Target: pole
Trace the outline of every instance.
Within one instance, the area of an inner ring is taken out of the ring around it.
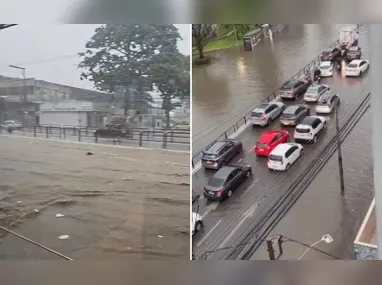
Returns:
[[[275,260],[275,253],[273,245],[273,243],[272,239],[268,239],[266,242],[267,246],[267,252],[268,250],[270,260]]]
[[[27,102],[27,97],[26,82],[25,67],[23,70],[22,68],[23,84],[23,101],[24,103]]]
[[[382,184],[382,154],[380,147],[382,144],[382,133],[380,130],[380,123],[382,120],[382,97],[379,95],[382,90],[382,82],[381,78],[382,74],[382,56],[380,51],[382,50],[382,26],[379,24],[369,25],[369,30],[370,60],[371,64],[370,69],[371,85],[372,127],[372,145],[374,177],[375,200],[376,222],[377,245],[378,251],[378,260],[382,260]]]
[[[341,195],[343,195],[345,190],[344,181],[343,164],[341,146],[340,134],[339,121],[338,114],[339,104],[339,100],[335,109],[335,113],[336,129],[337,142],[338,154],[338,163],[339,167],[340,183]]]

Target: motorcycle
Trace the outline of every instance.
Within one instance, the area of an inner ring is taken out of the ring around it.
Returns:
[[[319,75],[315,75],[314,78],[314,82],[315,84],[319,84],[321,79],[321,76]]]

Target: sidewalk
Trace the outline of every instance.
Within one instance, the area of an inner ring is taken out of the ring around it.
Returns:
[[[316,242],[325,234],[330,234],[334,240],[331,244],[320,243],[316,247],[341,259],[350,260],[354,259],[353,243],[364,217],[373,198],[373,170],[371,152],[371,141],[363,139],[369,137],[370,128],[367,124],[372,112],[368,111],[343,144],[342,147],[345,183],[345,198],[341,198],[338,171],[337,153],[331,158],[306,191],[284,218],[270,234],[280,234],[310,245]],[[307,247],[289,242],[283,244],[284,255],[279,260],[297,260],[304,252]],[[323,260],[332,258],[310,249],[303,260]],[[252,258],[254,260],[268,260],[269,256],[264,242]],[[278,257],[278,249],[275,245],[276,255]],[[363,151],[359,151],[362,147]]]

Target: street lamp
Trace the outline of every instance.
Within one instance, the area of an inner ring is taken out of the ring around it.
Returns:
[[[14,65],[9,65],[9,67],[15,69],[19,70],[22,74],[23,78],[23,102],[24,102],[28,101],[26,99],[27,92],[26,91],[26,83],[25,68],[23,67],[18,66]]]
[[[301,260],[306,254],[310,249],[319,244],[323,242],[324,242],[328,244],[332,243],[333,242],[333,238],[328,234],[326,234],[322,236],[320,240],[317,241],[310,245],[298,259],[299,260]]]

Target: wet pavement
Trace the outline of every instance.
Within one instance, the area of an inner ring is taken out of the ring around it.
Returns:
[[[193,141],[193,153],[200,151],[207,145],[214,140],[262,101],[271,95],[273,91],[302,68],[338,38],[339,25],[288,25],[281,32],[273,34],[273,43],[268,39],[263,40],[254,48],[253,52],[245,51],[241,48],[234,48],[208,54],[214,58],[213,63],[207,66],[201,66],[193,67],[193,127],[192,131]]]
[[[189,155],[185,152],[128,148],[38,139],[10,136],[0,136],[0,224],[76,260],[145,259],[189,259]],[[0,230],[0,259],[59,259],[54,255]],[[70,235],[68,240],[59,240],[60,235]],[[57,213],[62,213],[65,217],[55,218]],[[94,155],[85,155],[90,151]]]
[[[254,175],[240,186],[230,199],[221,203],[207,203],[203,197],[200,201],[200,213],[204,216],[205,224],[205,229],[194,237],[195,254],[199,255],[207,251],[212,251],[222,247],[231,246],[239,243],[255,224],[264,218],[264,214],[272,205],[293,183],[296,178],[313,160],[317,159],[317,155],[335,134],[335,127],[333,123],[333,115],[328,115],[328,128],[315,145],[309,145],[305,147],[305,151],[301,158],[287,173],[274,173],[267,170],[266,159],[256,157],[253,152],[253,147],[260,135],[268,129],[281,129],[277,121],[267,128],[248,128],[236,138],[243,142],[244,150],[241,154],[233,159],[231,163],[240,162],[251,164]],[[341,96],[341,106],[339,110],[340,126],[344,123],[366,95],[369,90],[367,73],[360,78],[344,78],[336,74],[331,78],[324,79],[322,83],[330,85],[332,89]],[[193,175],[193,187],[195,191],[200,193],[210,177],[214,172],[202,169]],[[366,34],[361,34],[359,43],[363,51],[363,57],[367,58],[368,50]],[[224,258],[228,251],[210,254],[210,258],[215,259]],[[363,146],[363,142],[359,141],[358,146]],[[337,168],[329,170],[337,172]],[[363,196],[363,191],[358,194]],[[361,157],[358,161],[364,161]],[[305,228],[302,232],[309,230]]]

